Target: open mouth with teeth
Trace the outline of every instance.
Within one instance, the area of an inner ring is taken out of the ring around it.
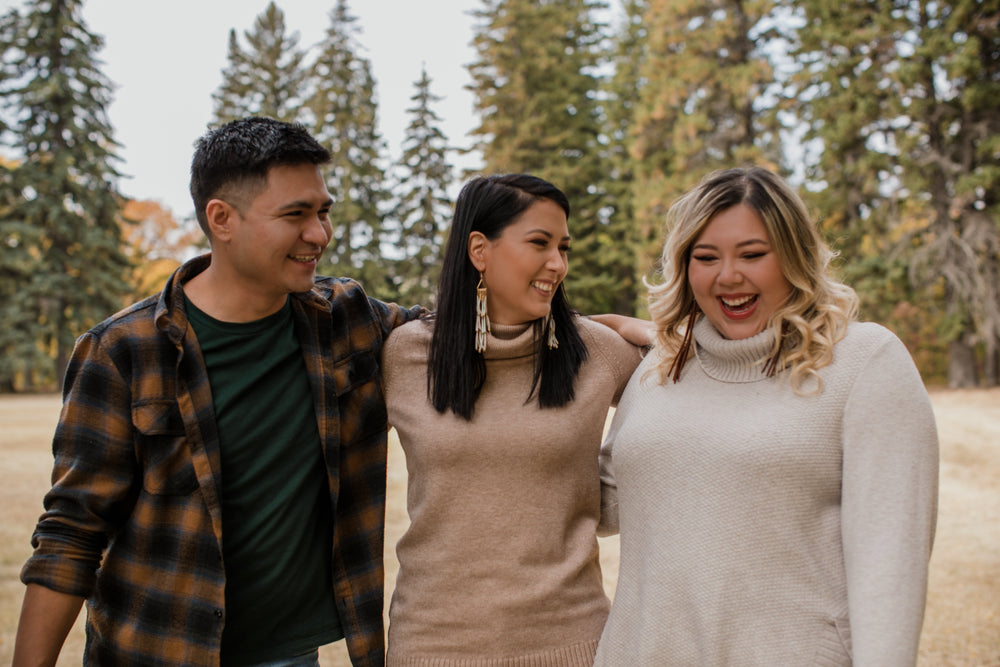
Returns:
[[[759,299],[758,295],[745,295],[737,297],[718,297],[718,301],[723,312],[728,315],[738,317],[747,315],[754,309]]]
[[[554,291],[556,286],[552,283],[541,282],[533,281],[530,283],[532,287],[548,294],[552,294]]]
[[[317,260],[319,256],[312,254],[307,255],[288,255],[288,258],[295,262],[304,263],[309,263]]]

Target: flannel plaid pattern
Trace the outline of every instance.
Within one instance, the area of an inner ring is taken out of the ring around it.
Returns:
[[[185,318],[181,285],[208,265],[208,255],[187,262],[171,277],[162,293],[124,309],[79,338],[66,376],[63,407],[53,444],[53,483],[31,542],[36,549],[22,570],[21,581],[88,598],[85,665],[219,665],[221,633],[225,621],[220,492],[220,452],[209,383],[197,341]],[[383,536],[385,503],[386,419],[379,365],[382,344],[389,331],[423,312],[369,299],[358,284],[348,279],[317,278],[313,291],[292,296],[294,320],[310,380],[334,508],[333,568],[336,603],[354,666],[383,665]]]

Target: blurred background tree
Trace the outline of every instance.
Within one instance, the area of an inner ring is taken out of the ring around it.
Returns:
[[[401,256],[395,259],[399,268],[395,276],[395,300],[401,303],[419,303],[432,310],[435,306],[438,279],[445,241],[445,231],[454,205],[447,191],[454,181],[453,168],[449,161],[450,148],[440,126],[441,120],[432,106],[442,99],[431,92],[431,80],[425,68],[421,69],[421,77],[415,84],[415,91],[411,99],[413,105],[406,110],[410,119],[402,144],[403,153],[393,177],[397,184],[396,205],[390,217],[394,222],[395,250]]]
[[[770,39],[775,4],[769,0],[749,2],[726,0],[648,0],[643,15],[645,50],[637,72],[639,84],[631,115],[632,128],[628,146],[634,172],[631,195],[639,241],[639,268],[644,271],[656,261],[662,248],[664,215],[673,201],[711,170],[754,163],[782,171],[782,144],[772,115],[774,75],[766,46]]]
[[[227,57],[228,63],[222,74],[222,83],[218,91],[213,95],[215,124],[219,125],[250,115],[262,115],[289,122],[299,120],[307,74],[303,62],[306,54],[299,46],[299,33],[287,31],[284,13],[272,1],[257,18],[252,29],[243,33],[247,47],[242,46],[235,29],[230,29]]]
[[[1000,336],[1000,236],[998,194],[1000,177],[1000,5],[972,0],[937,2],[910,0],[879,4],[851,1],[831,5],[821,0],[788,3],[798,25],[788,39],[795,45],[789,54],[797,66],[784,102],[794,121],[808,127],[804,138],[816,154],[808,164],[806,185],[821,220],[843,254],[844,273],[862,296],[865,316],[885,323],[910,340],[912,350],[933,350],[938,361],[932,372],[939,375],[943,364],[949,386],[997,385]]]
[[[171,210],[154,200],[128,200],[122,209],[122,218],[128,223],[122,228],[126,254],[133,260],[132,274],[128,282],[132,289],[125,299],[124,306],[161,291],[167,279],[186,259],[207,249],[207,241],[199,226],[192,220],[178,221]]]
[[[629,241],[629,223],[608,200],[611,171],[601,98],[607,60],[606,49],[607,25],[599,20],[606,14],[607,4],[590,0],[485,0],[475,14],[479,22],[473,42],[478,58],[468,66],[480,124],[471,132],[476,139],[473,147],[483,155],[483,172],[528,172],[551,181],[567,194],[571,205],[570,228],[573,239],[570,274],[566,282],[571,304],[585,313],[633,311],[636,292],[636,267]]]
[[[329,216],[333,225],[333,239],[318,271],[322,273],[359,279],[371,296],[394,301],[394,264],[383,259],[384,220],[390,197],[386,181],[387,149],[377,127],[377,92],[370,61],[361,55],[360,30],[346,0],[338,0],[328,16],[329,24],[318,54],[310,69],[311,92],[307,105],[312,120],[307,124],[319,140],[331,150],[334,159],[326,168],[327,187],[335,201]]]
[[[23,12],[11,11],[3,17],[1,32],[5,37],[0,80],[0,99],[8,120],[2,142],[18,158],[13,168],[4,168],[1,199],[4,254],[2,274],[5,279],[3,309],[4,328],[15,331],[4,339],[0,384],[52,388],[63,376],[76,336],[117,310],[130,288],[127,281],[132,266],[122,248],[121,198],[117,188],[117,147],[106,111],[111,99],[112,85],[101,72],[97,56],[103,40],[88,30],[81,17],[81,0],[35,0],[26,3]]]
[[[467,145],[458,146],[442,133],[428,71],[416,82],[400,157],[392,159],[378,130],[378,89],[348,0],[332,0],[321,42],[304,48],[273,0],[246,33],[229,33],[228,63],[214,97],[214,123],[257,113],[304,123],[335,156],[327,173],[334,237],[320,271],[359,278],[374,297],[431,304],[440,252],[456,190],[471,173],[525,171],[550,179],[570,195],[573,248],[568,286],[573,304],[584,312],[645,313],[644,277],[654,276],[667,207],[712,169],[755,163],[773,168],[797,185],[833,247],[841,252],[835,268],[862,296],[862,317],[888,325],[905,341],[927,380],[956,386],[997,385],[1000,367],[1000,4],[983,0],[896,0],[885,2],[794,0],[481,0],[474,12],[473,62],[467,63],[478,123]],[[102,42],[79,20],[81,0],[30,0],[0,17],[0,248],[0,392],[55,385],[73,337],[129,299],[157,290],[166,273],[193,250],[190,221],[177,221],[154,202],[126,202],[117,194],[117,146],[105,112],[112,91],[96,57]],[[481,166],[457,175],[448,163],[450,150],[479,155]]]

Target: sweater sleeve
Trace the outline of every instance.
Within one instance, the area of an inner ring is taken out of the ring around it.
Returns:
[[[935,532],[938,483],[938,440],[932,407],[920,377],[905,347],[894,335],[875,350],[854,383],[844,410],[843,439],[842,530],[854,666],[912,667],[916,662],[927,588],[928,565]]]
[[[642,360],[640,347],[628,342],[612,329],[596,321],[580,318],[580,329],[586,333],[588,353],[592,358],[599,358],[602,364],[607,367],[615,382],[615,389],[611,404],[618,407],[601,449],[599,459],[601,482],[601,516],[597,530],[599,536],[606,536],[618,533],[617,489],[614,479],[611,456],[613,445],[613,433],[617,431],[622,418],[618,416],[622,411],[620,401],[633,373]]]
[[[642,390],[641,377],[649,366],[649,361],[643,361],[635,369],[622,392],[610,426],[603,441],[599,457],[601,488],[601,514],[597,532],[602,537],[619,533],[617,482],[615,478],[613,456],[615,443],[635,401],[629,397]]]
[[[407,388],[407,378],[411,364],[416,367],[426,363],[426,356],[419,357],[417,350],[424,348],[425,336],[421,336],[422,324],[416,322],[395,328],[390,334],[382,348],[381,367],[384,396],[387,403],[390,428],[395,425],[392,422],[394,411],[391,406],[408,393],[412,394],[412,388]]]
[[[597,533],[601,537],[617,534],[619,530],[617,489],[613,466],[613,451],[615,438],[620,427],[620,423],[624,416],[623,411],[623,405],[620,404],[612,420],[612,424],[602,444],[599,459],[601,490],[601,510]]]
[[[642,348],[627,341],[611,328],[599,322],[585,318],[578,318],[579,326],[585,337],[589,355],[593,358],[599,358],[615,379],[616,389],[612,401],[612,405],[617,405],[624,390],[632,374],[642,359]]]

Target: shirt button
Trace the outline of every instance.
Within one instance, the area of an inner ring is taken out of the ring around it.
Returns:
[[[215,616],[218,618],[222,618],[223,616],[223,610],[221,609],[216,609],[215,612]]]

